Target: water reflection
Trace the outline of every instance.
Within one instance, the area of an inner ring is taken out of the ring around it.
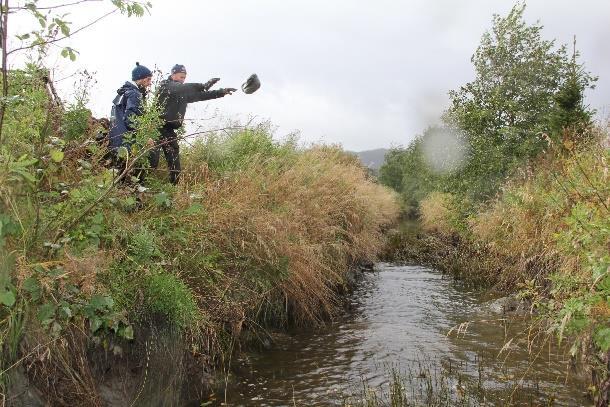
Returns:
[[[421,267],[379,264],[376,273],[368,274],[350,298],[352,308],[320,332],[302,331],[279,338],[273,350],[248,355],[247,360],[237,372],[238,379],[220,392],[226,394],[228,404],[237,406],[340,405],[343,393],[354,389],[364,378],[372,387],[388,381],[388,366],[408,367],[425,360],[434,360],[441,366],[458,366],[460,373],[476,381],[482,373],[481,385],[503,387],[518,381],[533,390],[527,395],[530,402],[545,400],[552,394],[558,405],[587,405],[579,389],[571,377],[566,383],[566,372],[569,366],[562,354],[557,355],[556,346],[547,346],[534,352],[530,349],[524,321],[500,322],[501,317],[490,312],[483,304],[490,299],[482,293],[463,287],[431,270]],[[459,335],[447,335],[450,329],[466,321],[486,321],[473,323]],[[504,392],[497,396],[499,401],[506,397]],[[507,338],[514,338],[507,347]]]

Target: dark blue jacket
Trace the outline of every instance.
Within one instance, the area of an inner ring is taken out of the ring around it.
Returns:
[[[113,113],[114,123],[111,123],[111,128],[109,134],[109,146],[112,150],[116,150],[123,145],[129,149],[131,146],[126,140],[124,143],[124,135],[129,131],[134,131],[136,127],[134,118],[143,114],[143,105],[145,94],[133,82],[126,82],[121,88],[117,90],[117,95],[113,101]]]

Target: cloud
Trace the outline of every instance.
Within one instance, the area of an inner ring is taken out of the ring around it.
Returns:
[[[107,114],[115,90],[128,76],[136,61],[167,71],[175,63],[186,64],[190,80],[203,82],[214,76],[222,77],[221,86],[237,87],[254,71],[261,77],[262,88],[251,96],[241,94],[189,107],[189,118],[207,117],[217,109],[223,116],[267,118],[279,126],[279,135],[298,129],[305,141],[337,142],[354,151],[406,143],[437,119],[448,104],[447,92],[471,80],[474,74],[470,59],[484,31],[490,28],[492,13],[505,14],[514,3],[505,0],[381,1],[350,0],[324,1],[320,0],[298,1],[262,0],[206,1],[184,0],[171,2],[159,0],[153,2],[152,15],[141,19],[114,16],[75,37],[71,44],[80,51],[77,64],[61,63],[63,72],[80,67],[97,72],[98,85],[93,89],[91,106],[97,115]],[[568,0],[554,1],[552,8],[544,0],[529,0],[526,12],[528,21],[540,19],[545,26],[544,36],[566,42],[576,33],[583,60],[594,73],[605,74],[610,68],[605,39],[610,36],[607,17],[610,13],[610,2],[582,0],[577,8]],[[610,83],[603,75],[596,91],[590,93],[589,103],[594,107],[607,105]],[[92,3],[73,16],[73,21],[89,21],[104,12],[98,4]],[[59,86],[64,93],[69,93],[73,83],[65,81]]]

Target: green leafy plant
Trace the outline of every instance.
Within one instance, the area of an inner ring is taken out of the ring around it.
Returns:
[[[189,328],[193,328],[200,318],[198,307],[192,293],[186,284],[176,277],[165,272],[155,272],[146,279],[145,283],[146,297],[145,302],[149,311],[166,317],[168,322],[184,329]]]

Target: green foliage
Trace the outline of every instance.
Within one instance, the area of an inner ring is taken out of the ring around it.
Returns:
[[[11,276],[14,269],[15,259],[14,254],[7,252],[5,245],[6,238],[18,234],[19,230],[19,226],[6,214],[0,212],[0,315],[3,315],[2,307],[12,308],[16,301],[16,290],[13,284]]]
[[[599,329],[596,331],[594,339],[597,345],[603,352],[607,352],[610,348],[610,327],[603,327]]]
[[[391,149],[386,153],[383,165],[380,167],[379,174],[379,181],[383,184],[393,189],[399,193],[403,191],[403,173],[406,172],[405,166],[415,161],[416,157],[409,157],[409,155],[413,155],[413,153],[409,154],[405,148],[396,147]],[[414,150],[413,143],[408,149]]]
[[[69,235],[71,241],[74,248],[80,251],[90,247],[99,247],[106,230],[106,225],[104,217],[101,212],[97,212],[97,213],[87,217],[85,221],[76,225]]]
[[[40,265],[35,265],[33,274],[24,281],[21,287],[22,299],[27,301],[34,312],[37,321],[54,337],[59,337],[70,325],[84,320],[88,322],[90,333],[99,337],[112,333],[127,339],[133,339],[133,329],[125,317],[123,312],[117,311],[113,300],[110,296],[97,294],[90,296],[85,295],[77,285],[62,282],[66,275],[65,270],[61,267],[46,268]]]
[[[5,286],[4,291],[0,291],[0,304],[10,308],[15,304],[16,299],[15,294],[15,290]]]
[[[76,55],[78,52],[72,48],[70,47],[64,47],[61,52],[61,56],[65,58],[69,58],[71,61],[75,61],[76,59]]]
[[[157,193],[154,197],[154,201],[157,207],[166,209],[171,208],[172,204],[171,198],[169,194],[168,194],[164,191]]]
[[[216,173],[222,173],[240,170],[249,164],[266,160],[271,161],[275,157],[288,157],[295,154],[296,148],[296,138],[290,137],[284,141],[275,141],[269,124],[263,124],[253,129],[236,130],[226,133],[212,134],[204,139],[197,140],[193,146],[188,152],[187,160],[206,162],[209,168]]]
[[[147,263],[161,256],[161,253],[155,241],[155,235],[147,229],[143,227],[138,232],[131,236],[128,246],[128,254],[139,264]]]
[[[114,313],[114,302],[111,297],[99,295],[94,295],[82,308],[83,315],[89,320],[89,328],[92,334],[96,334],[100,331],[112,331],[122,337],[129,339],[133,339],[133,329],[122,315]],[[70,315],[69,309],[64,306],[63,311],[65,315]]]
[[[197,304],[189,287],[181,280],[175,276],[166,272],[156,272],[146,278],[145,283],[145,306],[149,311],[166,317],[169,323],[177,326],[183,329],[193,327],[197,322],[200,317]]]
[[[406,153],[402,184],[402,197],[408,208],[417,209],[420,201],[437,188],[441,181],[442,176],[431,169],[429,165],[425,161],[422,154],[422,145],[426,132],[423,137],[416,140],[406,149]]]
[[[124,0],[111,0],[111,3],[116,7],[123,13],[130,17],[132,16],[141,17],[152,8],[151,2],[144,2]]]
[[[583,65],[577,63],[578,52],[576,50],[576,41],[575,41],[572,59],[566,78],[554,96],[554,105],[548,116],[549,134],[554,142],[566,144],[569,140],[572,144],[590,141],[591,135],[590,129],[592,124],[592,117],[594,112],[584,105],[584,91],[588,88],[594,88],[597,78],[590,75],[585,69]]]
[[[125,139],[131,146],[131,152],[135,157],[145,148],[149,140],[157,141],[159,137],[159,128],[164,124],[161,118],[161,113],[157,98],[147,98],[146,103],[142,110],[142,114],[133,118],[136,129],[136,131],[127,133],[124,135]],[[147,162],[145,159],[143,162]]]
[[[36,177],[33,166],[38,163],[38,160],[30,157],[26,154],[19,157],[14,156],[3,149],[0,156],[0,165],[2,168],[0,175],[0,188],[2,188],[4,193],[13,195],[24,190],[29,190],[36,184]]]
[[[137,323],[141,318],[141,308],[139,303],[142,290],[143,271],[133,262],[126,262],[118,261],[113,264],[103,273],[99,277],[99,283],[108,289],[109,295],[114,299],[116,308],[127,311],[129,319]]]
[[[581,122],[588,123],[591,113],[582,104],[583,90],[592,86],[596,79],[580,67],[576,67],[575,58],[568,58],[565,46],[556,47],[554,42],[542,39],[542,26],[538,24],[528,25],[523,18],[525,5],[516,5],[506,17],[494,16],[492,30],[483,35],[481,43],[472,58],[476,73],[475,80],[450,93],[452,105],[446,113],[445,120],[456,125],[465,132],[470,148],[470,155],[465,167],[454,175],[456,182],[455,192],[462,191],[477,199],[487,198],[493,195],[513,169],[537,155],[547,147],[547,141],[540,135],[560,131],[565,126]]]
[[[148,226],[141,226],[128,237],[126,257],[114,264],[102,280],[105,285],[109,287],[112,297],[116,299],[119,307],[129,311],[129,319],[139,322],[153,316],[162,316],[171,324],[183,329],[192,328],[200,318],[200,311],[190,289],[183,280],[158,265],[163,262],[163,254],[159,247],[161,243],[167,244],[186,229],[178,223],[172,226],[177,229],[170,234],[160,216],[149,223]],[[165,233],[162,239],[156,233]]]
[[[29,31],[14,35],[21,42],[21,46],[9,51],[10,54],[16,50],[35,49],[40,59],[47,54],[50,44],[56,43],[71,36],[73,22],[66,20],[69,14],[62,11],[66,5],[61,5],[41,7],[37,4],[37,0],[25,1],[25,5],[16,7],[11,5],[9,8],[11,14],[26,12],[37,22],[38,27]],[[125,14],[129,17],[142,17],[145,13],[150,11],[152,4],[149,2],[143,2],[132,0],[110,0],[110,3],[114,5],[121,13]],[[61,48],[60,56],[75,61],[78,53],[75,49],[69,46],[65,46]]]
[[[610,191],[604,173],[607,169],[605,162],[610,157],[607,150],[602,152],[577,154],[568,159],[569,165],[557,188],[562,187],[569,192],[578,195],[580,201],[568,204],[563,223],[564,227],[556,234],[556,240],[559,248],[580,260],[579,266],[584,274],[577,274],[581,278],[571,285],[557,284],[568,277],[561,278],[555,277],[553,294],[559,299],[567,298],[560,311],[560,315],[566,320],[557,321],[558,332],[561,336],[565,327],[578,335],[594,330],[593,340],[600,349],[605,351],[609,348],[608,324],[610,320],[610,254],[608,250],[610,239],[610,220],[606,204]]]
[[[434,191],[452,191],[457,188],[451,183],[454,179],[448,171],[442,171],[440,167],[432,165],[434,159],[443,163],[450,161],[455,161],[455,156],[458,160],[463,151],[439,151],[444,147],[438,143],[438,136],[451,133],[447,127],[428,127],[423,134],[410,143],[408,147],[393,149],[386,155],[386,159],[380,170],[380,182],[400,192],[404,209],[408,215],[415,215],[419,210],[419,204],[427,195]],[[425,148],[439,148],[434,152],[436,157],[430,157],[430,151],[425,152]]]
[[[64,141],[82,140],[86,135],[87,131],[89,128],[89,121],[91,117],[91,112],[83,105],[79,103],[69,107],[64,113],[62,119],[62,130]]]
[[[0,213],[0,250],[4,245],[6,237],[17,235],[20,230],[19,224],[6,213]]]
[[[51,123],[48,96],[43,78],[49,73],[29,63],[24,70],[11,70],[9,77],[9,96],[7,102],[7,107],[3,129],[3,133],[9,136],[4,138],[3,145],[16,157],[26,154],[35,157],[42,154],[42,150],[49,141]]]

